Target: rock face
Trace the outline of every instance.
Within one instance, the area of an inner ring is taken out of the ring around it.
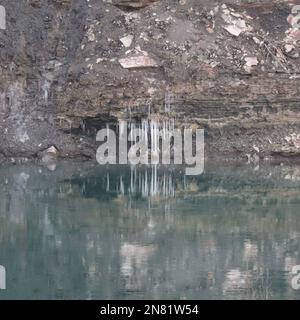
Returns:
[[[176,125],[196,125],[206,129],[206,155],[223,155],[250,158],[255,154],[258,158],[281,155],[287,147],[290,155],[300,155],[291,151],[295,146],[288,143],[286,137],[300,134],[300,84],[299,31],[295,26],[292,10],[295,1],[229,1],[225,4],[221,1],[179,0],[152,1],[46,0],[28,0],[8,1],[2,3],[6,10],[6,30],[0,30],[0,159],[15,157],[35,157],[52,145],[58,146],[60,157],[76,157],[95,158],[96,143],[95,132],[108,122],[113,122],[128,116],[128,110],[136,117],[143,117],[151,108],[151,114],[164,117],[167,103],[167,115],[174,119]]]

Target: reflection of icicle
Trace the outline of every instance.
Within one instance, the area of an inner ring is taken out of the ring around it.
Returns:
[[[169,179],[169,187],[168,194],[169,196],[173,196],[173,193],[174,189],[172,176],[170,174]]]
[[[143,194],[141,195],[144,196],[144,177],[143,173],[139,172],[139,193]]]
[[[123,178],[121,175],[120,177],[120,192],[123,196],[125,193],[123,180]]]
[[[136,180],[137,174],[137,170],[136,166],[132,166],[134,167],[131,167],[131,171],[130,188],[130,192],[131,194],[135,194],[136,190],[136,186],[137,180],[136,182],[137,178]]]
[[[154,186],[153,177],[153,168],[152,166],[151,178],[150,193],[152,196],[153,194],[153,184]]]
[[[151,183],[150,192],[151,196],[153,196],[157,195],[159,190],[158,185],[157,167],[158,166],[153,166],[152,168],[151,175]]]
[[[155,195],[158,194],[159,188],[158,189],[159,182],[157,174],[157,166],[154,166],[154,175],[155,173],[154,180],[155,182],[154,187],[155,193],[154,193]]]
[[[168,216],[170,216],[170,203],[166,203],[165,206],[164,210],[165,208],[164,212],[165,210],[165,215]]]
[[[149,192],[148,183],[148,173],[146,169],[145,172],[145,193],[148,197]]]
[[[147,168],[143,171],[139,171],[137,166],[132,166],[131,168],[130,179],[129,184],[127,189],[129,194],[133,195],[140,194],[144,197],[160,197],[171,198],[175,197],[175,182],[172,174],[164,172],[161,176],[158,171],[158,167],[159,166],[155,165],[151,167],[151,173]],[[120,194],[124,194],[125,187],[124,185],[123,178],[120,178],[119,186],[118,191]],[[184,184],[184,181],[181,183]]]
[[[86,182],[84,182],[81,188],[81,194],[84,194],[82,195],[86,194]]]
[[[133,193],[134,188],[133,175],[133,169],[131,166],[130,184],[130,193]]]
[[[107,180],[106,191],[109,192],[110,190],[110,177],[108,172],[107,175]]]

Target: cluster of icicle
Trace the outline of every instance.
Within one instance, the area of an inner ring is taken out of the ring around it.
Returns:
[[[129,132],[129,140],[135,143],[137,142],[133,134],[133,130],[137,129],[140,134],[140,140],[150,142],[148,146],[149,147],[152,160],[152,164],[159,161],[160,148],[159,150],[159,134],[161,133],[162,137],[166,139],[168,132],[172,132],[175,128],[175,119],[166,116],[172,111],[173,95],[166,95],[165,99],[164,108],[165,116],[159,116],[156,114],[152,114],[151,109],[151,102],[148,103],[148,116],[144,118],[139,121],[132,119],[132,108],[129,106],[126,110],[128,116],[127,120],[127,124]],[[125,134],[124,121],[120,121],[118,125],[119,134],[121,135]]]
[[[149,169],[139,170],[135,167],[131,167],[130,181],[126,185],[124,182],[123,176],[120,176],[118,181],[116,185],[112,187],[110,181],[110,176],[107,172],[106,181],[106,192],[116,191],[123,195],[127,194],[131,195],[135,195],[139,194],[143,197],[152,197],[156,196],[163,197],[175,197],[175,192],[176,188],[174,176],[173,177],[172,173],[166,172],[158,173],[158,168],[155,164]]]

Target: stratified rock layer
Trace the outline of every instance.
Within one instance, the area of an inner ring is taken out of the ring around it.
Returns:
[[[206,151],[208,156],[221,155],[254,159],[279,155],[298,157],[299,151],[298,144],[289,144],[287,137],[298,135],[300,130],[300,67],[299,48],[300,32],[296,26],[296,18],[291,13],[296,1],[219,1],[180,0],[175,2],[170,0],[162,1],[30,0],[8,1],[2,1],[7,13],[7,30],[0,30],[0,131],[1,135],[0,152],[3,158],[18,157],[34,157],[54,144],[62,157],[80,157],[95,158],[95,132],[104,124],[128,117],[128,109],[137,118],[147,115],[150,109],[152,115],[174,117],[176,125],[198,126],[206,129]],[[165,109],[166,102],[170,107]]]

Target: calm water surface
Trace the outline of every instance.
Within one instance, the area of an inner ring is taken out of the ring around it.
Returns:
[[[108,168],[82,163],[63,163],[48,168],[36,165],[0,167],[0,264],[6,269],[6,290],[0,290],[0,299],[233,299],[300,299],[300,292],[291,288],[291,268],[300,263],[300,167],[295,165],[254,167],[243,165],[218,165],[206,167],[205,175],[197,177],[185,177],[181,169],[113,167]]]

